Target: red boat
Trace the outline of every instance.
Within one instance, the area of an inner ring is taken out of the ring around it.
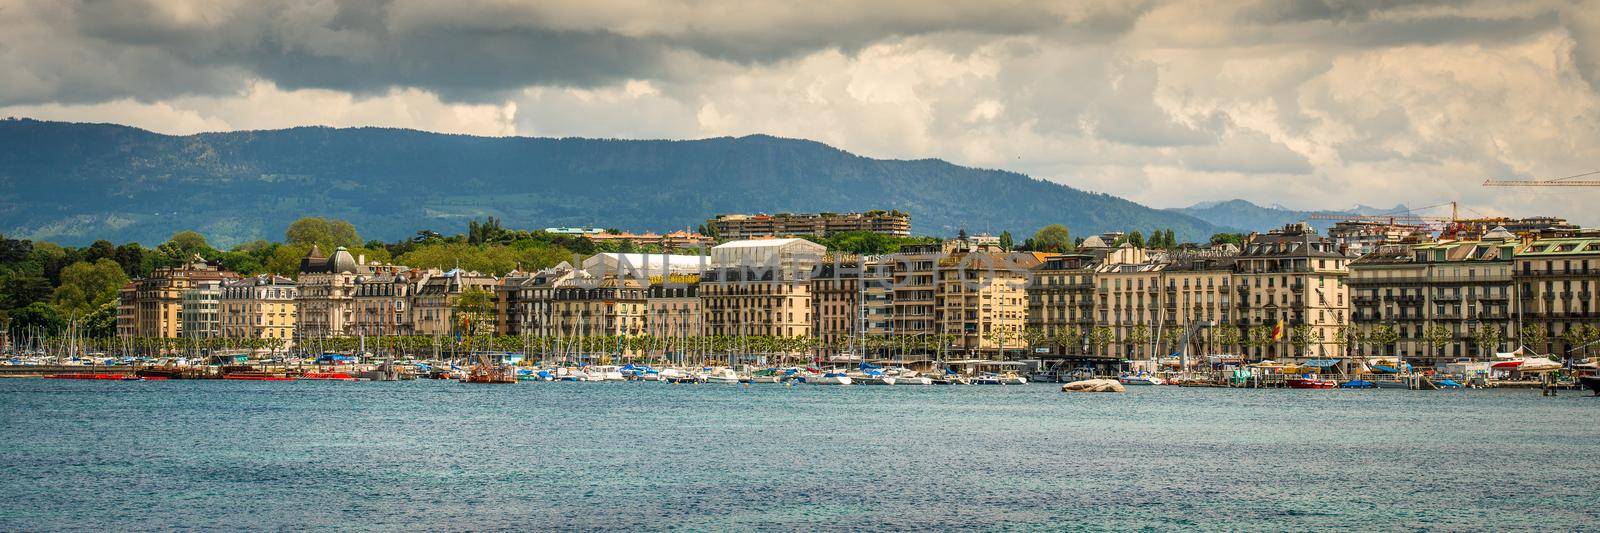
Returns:
[[[311,380],[336,381],[359,381],[355,377],[343,372],[307,372],[300,377],[300,379]]]
[[[1332,389],[1338,386],[1337,381],[1305,377],[1307,378],[1291,378],[1285,381],[1289,388],[1300,389]]]
[[[228,380],[259,381],[294,381],[296,378],[280,374],[252,371],[244,371],[224,374],[223,379]]]
[[[124,374],[94,373],[69,373],[44,376],[49,379],[91,380],[112,380],[116,381],[129,380],[138,380],[138,376],[132,376]]]

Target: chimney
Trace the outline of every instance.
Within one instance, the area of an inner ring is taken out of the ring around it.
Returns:
[[[359,256],[358,254],[358,265],[366,265],[367,263],[365,259],[365,255],[364,254],[360,254]]]

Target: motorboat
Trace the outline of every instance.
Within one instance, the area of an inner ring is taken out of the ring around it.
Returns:
[[[1155,375],[1140,373],[1142,374],[1132,375],[1126,374],[1119,376],[1118,381],[1124,385],[1163,385],[1167,382],[1161,378]]]
[[[904,371],[895,377],[894,385],[930,385],[934,382],[932,378],[920,375],[911,371]]]
[[[733,370],[729,368],[719,368],[712,371],[705,376],[705,383],[736,384],[740,382],[740,376]]]
[[[751,375],[749,381],[752,383],[781,383],[787,376],[775,369],[764,369],[755,372]]]
[[[1370,381],[1358,379],[1353,379],[1339,385],[1339,388],[1352,389],[1370,389],[1374,388],[1374,383]]]
[[[1338,383],[1334,380],[1317,378],[1309,375],[1301,377],[1287,379],[1285,383],[1289,388],[1298,389],[1331,389],[1337,387]]]
[[[1000,374],[998,377],[1001,385],[1023,385],[1028,383],[1028,379],[1017,374],[1017,373],[1008,371]]]
[[[1583,388],[1586,388],[1594,392],[1594,396],[1600,396],[1600,375],[1587,375],[1585,376],[1579,376],[1577,379]]]
[[[317,372],[306,372],[298,378],[305,380],[326,381],[344,381],[353,382],[359,380],[354,376],[345,372],[330,371],[326,372],[319,371]]]
[[[837,372],[827,372],[818,376],[807,378],[806,382],[821,385],[850,385],[854,382],[851,377],[843,373]]]
[[[876,370],[869,370],[862,373],[850,376],[852,380],[861,385],[894,385],[896,382],[896,377],[885,375],[882,371]]]

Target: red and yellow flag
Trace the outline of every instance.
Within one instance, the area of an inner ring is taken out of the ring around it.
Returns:
[[[1271,337],[1273,341],[1282,341],[1285,331],[1284,325],[1281,321],[1274,326],[1272,332]]]

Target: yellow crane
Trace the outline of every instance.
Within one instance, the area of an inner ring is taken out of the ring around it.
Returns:
[[[1483,186],[1488,187],[1600,187],[1600,179],[1576,179],[1591,176],[1600,175],[1600,170],[1550,179],[1513,180],[1498,179],[1488,179],[1484,181]]]

